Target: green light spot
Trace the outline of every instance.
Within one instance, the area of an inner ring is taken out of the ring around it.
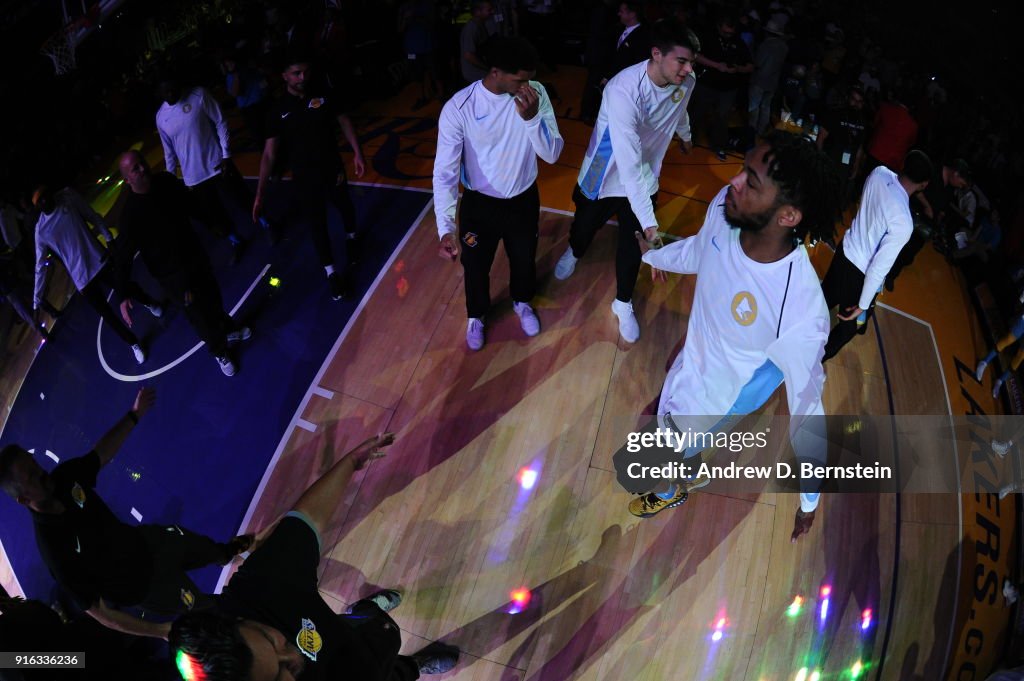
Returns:
[[[864,669],[863,664],[859,660],[851,667],[850,672],[851,679],[858,679],[862,673]]]
[[[271,276],[268,280],[269,285],[274,288],[278,288],[281,284],[281,280],[275,276]]]

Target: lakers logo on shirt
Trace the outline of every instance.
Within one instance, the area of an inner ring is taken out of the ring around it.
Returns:
[[[325,103],[325,99],[321,97],[322,98],[314,98],[310,100],[308,104],[308,108],[313,109],[317,109],[321,107]]]
[[[754,323],[757,317],[757,304],[756,300],[752,294],[745,291],[741,291],[734,296],[731,306],[732,314],[736,322],[743,326],[748,326]]]
[[[478,237],[475,233],[467,232],[463,237],[464,243],[469,247],[475,247],[478,243]]]
[[[187,610],[191,610],[195,604],[195,597],[193,593],[188,589],[182,588],[180,591],[180,598],[182,603]]]
[[[303,654],[315,662],[317,659],[317,655],[323,646],[323,642],[321,636],[316,630],[315,624],[309,619],[303,618],[301,622],[301,628],[296,637],[296,645]]]
[[[671,96],[671,101],[674,103],[678,103],[683,99],[684,93],[682,88],[676,88],[673,92]]]
[[[71,489],[70,496],[79,508],[83,508],[86,500],[86,496],[84,491],[80,484],[76,482]]]

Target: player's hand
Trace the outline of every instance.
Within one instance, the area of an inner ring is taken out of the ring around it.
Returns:
[[[843,321],[849,321],[854,320],[861,315],[864,311],[858,306],[855,306],[846,308],[847,316],[837,312],[837,318]]]
[[[356,154],[354,158],[354,170],[356,178],[360,178],[364,175],[365,171],[365,162],[363,156],[360,154]]]
[[[253,223],[259,223],[260,218],[262,213],[262,196],[257,195],[254,200],[252,211],[252,217]]]
[[[229,158],[224,158],[214,168],[227,177],[235,178],[239,176],[239,172],[233,161]]]
[[[354,470],[360,470],[365,467],[369,461],[386,456],[383,450],[393,444],[395,438],[395,434],[387,431],[365,441],[352,453]]]
[[[654,250],[663,246],[663,242],[657,232],[656,226],[645,229],[643,233],[636,231],[635,235],[641,251],[641,256],[651,250]],[[667,281],[667,273],[652,266],[651,269],[653,283],[663,282]]]
[[[515,100],[518,113],[525,120],[531,120],[537,115],[539,108],[539,93],[529,85],[525,84],[519,88],[515,96]]]
[[[808,533],[814,521],[815,512],[805,513],[798,507],[794,521],[794,528],[791,537],[791,543],[796,543],[800,537]]]
[[[156,392],[155,388],[146,386],[140,389],[137,394],[133,405],[132,410],[139,419],[155,404],[156,398]]]
[[[448,233],[441,238],[439,248],[439,256],[444,259],[455,262],[459,255],[460,249],[454,233]]]
[[[120,306],[121,315],[127,327],[131,328],[133,323],[130,312],[133,307],[133,304],[130,299],[125,299]]]

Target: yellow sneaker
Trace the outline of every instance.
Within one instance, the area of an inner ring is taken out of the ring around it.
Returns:
[[[686,485],[681,484],[676,487],[675,493],[671,498],[663,499],[653,492],[642,495],[632,500],[628,507],[629,512],[635,516],[643,518],[651,517],[663,510],[681,505],[687,500],[688,496]]]

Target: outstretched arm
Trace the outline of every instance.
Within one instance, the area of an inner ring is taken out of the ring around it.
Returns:
[[[138,391],[132,407],[95,445],[93,449],[99,457],[101,466],[106,465],[119,450],[130,433],[139,420],[150,408],[155,402],[156,393],[154,388],[144,387]]]
[[[340,499],[354,472],[361,469],[372,459],[384,456],[383,448],[390,446],[394,440],[394,433],[383,433],[367,439],[346,454],[304,492],[292,509],[301,513],[309,519],[321,536],[327,528]]]

